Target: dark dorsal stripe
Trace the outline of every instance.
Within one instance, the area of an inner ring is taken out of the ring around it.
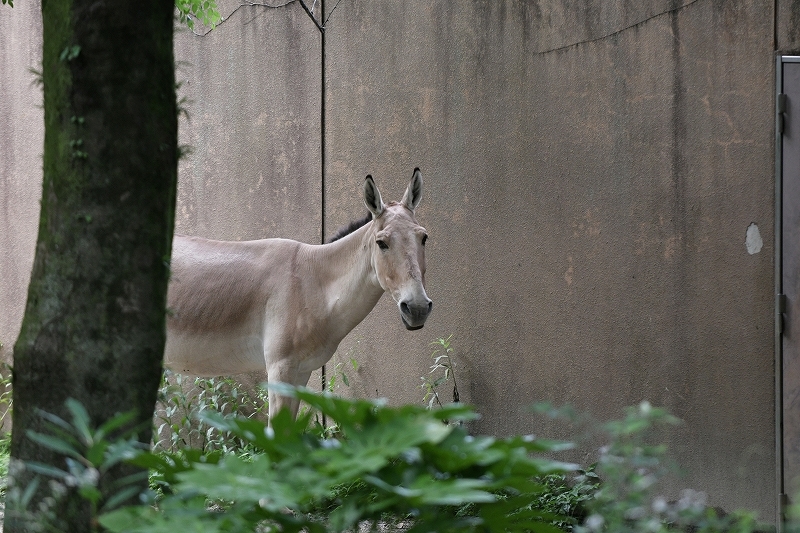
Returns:
[[[372,214],[368,212],[364,217],[358,220],[353,221],[346,226],[342,227],[334,233],[334,235],[327,240],[326,243],[331,243],[336,241],[352,233],[362,227],[368,223],[372,220]]]

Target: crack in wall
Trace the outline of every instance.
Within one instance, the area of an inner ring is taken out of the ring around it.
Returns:
[[[702,0],[690,0],[690,1],[675,7],[662,11],[630,25],[602,36],[576,42],[537,52],[536,55],[545,55],[553,52],[557,52],[576,47],[584,44],[588,44],[601,41],[610,38],[612,38],[632,29],[639,27],[654,19],[680,11]]]

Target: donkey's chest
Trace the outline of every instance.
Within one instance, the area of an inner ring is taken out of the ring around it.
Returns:
[[[333,333],[328,319],[311,312],[300,312],[286,315],[284,320],[268,321],[264,333],[264,356],[267,366],[275,362],[289,360],[301,371],[310,372],[320,367],[329,360],[341,340],[339,336]]]

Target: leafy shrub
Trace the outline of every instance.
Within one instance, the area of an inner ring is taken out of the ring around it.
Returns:
[[[535,531],[544,533],[559,531],[551,522],[558,517],[530,505],[532,497],[548,490],[539,480],[547,474],[572,472],[576,467],[543,456],[570,446],[520,436],[503,439],[470,436],[459,426],[442,424],[442,420],[469,420],[476,415],[466,407],[454,405],[431,411],[419,406],[389,407],[378,401],[351,400],[280,386],[281,394],[294,395],[335,422],[340,432],[340,439],[328,439],[306,432],[311,415],[301,415],[295,422],[285,411],[275,417],[271,429],[259,420],[221,416],[208,412],[201,415],[206,423],[248,442],[259,453],[246,458],[214,455],[177,459],[147,452],[134,459],[135,464],[160,470],[174,481],[171,492],[158,502],[158,509],[146,505],[121,509],[101,517],[103,526],[114,532],[172,531],[179,525],[182,531],[345,531],[365,523],[373,528],[383,520],[410,518],[414,531]],[[322,501],[330,511],[322,522],[312,512]],[[475,507],[468,517],[454,512],[468,502]],[[209,501],[222,502],[225,512],[208,505]]]
[[[599,488],[600,480],[593,467],[586,470],[579,470],[572,475],[556,474],[545,476],[543,482],[547,490],[539,496],[538,503],[543,509],[563,518],[556,521],[555,525],[565,531],[572,531],[575,525],[582,524],[587,515],[589,506]]]
[[[458,390],[453,357],[455,351],[452,345],[453,334],[446,338],[440,337],[430,344],[435,347],[430,357],[433,362],[430,367],[429,375],[421,377],[422,383],[421,387],[425,393],[422,401],[427,403],[429,409],[433,409],[435,406],[443,407],[438,388],[451,380],[453,385],[452,398],[452,402],[460,402],[460,395]],[[434,376],[439,373],[438,377]]]
[[[68,491],[75,491],[89,504],[91,516],[96,517],[102,512],[112,510],[133,498],[140,492],[140,483],[146,479],[148,472],[141,472],[110,483],[106,482],[109,471],[129,459],[144,451],[133,430],[121,430],[135,418],[133,412],[117,415],[97,428],[92,427],[88,413],[78,401],[69,398],[66,403],[66,407],[71,416],[70,422],[52,414],[40,411],[50,430],[46,433],[27,431],[27,437],[44,447],[65,455],[65,464],[63,468],[38,462],[12,463],[14,468],[24,468],[50,479],[48,484],[49,496],[40,500],[37,508],[32,508],[31,502],[42,480],[38,477],[26,487],[10,487],[7,496],[11,503],[8,507],[8,513],[13,513],[18,527],[24,524],[26,531],[65,531],[71,528],[56,511],[58,500],[64,497]],[[99,531],[99,525],[95,524],[91,531]]]
[[[81,407],[70,403],[71,423],[43,413],[52,424],[52,435],[29,434],[37,443],[66,454],[66,468],[32,464],[24,465],[48,477],[56,499],[59,485],[77,487],[99,515],[97,523],[113,532],[321,531],[386,530],[386,525],[400,525],[413,531],[511,531],[596,533],[605,532],[755,532],[755,519],[747,513],[721,514],[707,506],[703,494],[688,490],[673,502],[657,494],[658,483],[667,472],[663,446],[652,443],[653,430],[678,423],[671,415],[646,403],[628,409],[624,418],[601,425],[608,438],[594,467],[584,470],[552,459],[554,454],[572,446],[520,436],[501,439],[469,436],[458,422],[477,417],[468,407],[452,404],[433,411],[420,406],[389,407],[378,401],[350,400],[277,385],[279,393],[296,396],[312,408],[295,421],[284,411],[274,418],[272,428],[255,418],[225,416],[206,408],[199,416],[205,425],[240,442],[249,452],[245,454],[224,453],[220,450],[183,449],[176,452],[143,451],[127,435],[109,442],[108,433],[125,423],[123,414],[94,431]],[[108,469],[121,461],[152,470],[164,491],[142,496],[149,504],[115,509],[134,489],[122,481],[111,494],[101,494],[97,488]],[[314,413],[324,413],[338,428],[337,438],[327,438],[324,428],[308,427]],[[32,514],[32,518],[53,527],[59,520],[44,508]],[[8,495],[23,500],[37,489],[35,485],[11,490]],[[790,523],[786,531],[799,530]]]
[[[627,408],[624,418],[601,424],[600,429],[605,434],[609,443],[600,449],[598,462],[593,466],[594,488],[582,502],[586,516],[573,530],[577,533],[598,533],[603,532],[626,533],[665,533],[677,530],[701,532],[752,532],[758,528],[753,515],[745,512],[726,514],[709,507],[704,493],[688,489],[682,491],[679,499],[671,501],[657,492],[658,484],[671,471],[665,458],[666,450],[664,445],[653,442],[653,436],[660,427],[677,425],[681,421],[663,409],[653,407],[646,401],[637,406]]]
[[[208,424],[198,415],[210,411],[249,418],[260,418],[265,420],[268,412],[268,399],[266,391],[260,388],[248,389],[233,378],[192,378],[165,370],[159,390],[155,414],[154,449],[175,453],[186,448],[195,448],[205,452],[220,451],[225,453],[242,451],[247,447],[247,443]]]
[[[181,23],[187,24],[190,29],[194,27],[194,21],[198,20],[203,24],[207,26],[213,27],[220,23],[222,19],[217,6],[216,0],[175,0],[178,17]]]
[[[10,365],[4,363],[5,372],[0,375],[0,496],[4,495],[6,490],[6,481],[8,477],[8,470],[10,458],[10,450],[11,436],[10,432],[5,430],[5,425],[10,424],[12,413],[12,392],[11,385],[12,369]]]

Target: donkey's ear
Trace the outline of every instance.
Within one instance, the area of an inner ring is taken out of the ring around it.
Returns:
[[[422,178],[419,168],[415,168],[412,177],[411,181],[406,190],[402,202],[405,206],[413,212],[420,203],[422,192]]]
[[[365,205],[372,214],[374,219],[378,219],[385,209],[385,205],[382,200],[380,192],[375,184],[371,175],[367,175],[364,184],[364,197]]]

